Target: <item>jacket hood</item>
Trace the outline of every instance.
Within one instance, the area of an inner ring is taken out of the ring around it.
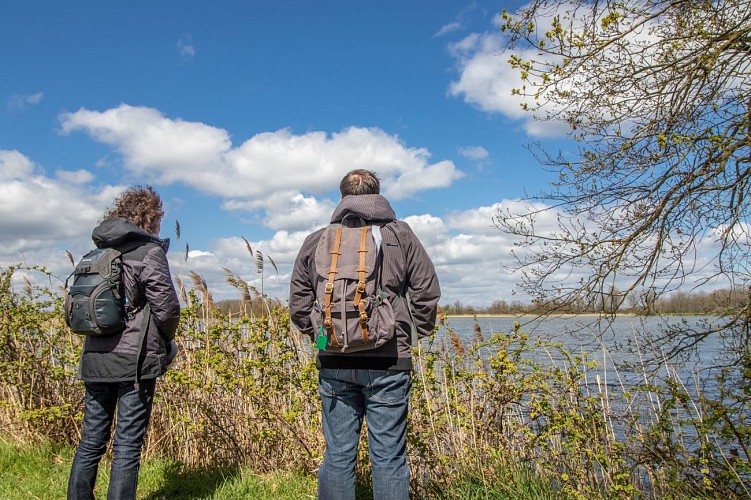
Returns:
[[[163,248],[166,254],[169,247],[169,239],[162,239],[150,234],[129,220],[119,217],[114,217],[105,220],[92,231],[92,239],[98,248],[105,248],[122,246],[127,243],[141,241],[145,243],[151,242],[157,244]]]
[[[348,195],[343,198],[335,210],[331,218],[332,223],[341,222],[345,215],[352,214],[359,216],[368,221],[392,221],[396,220],[396,215],[388,200],[379,194],[369,194],[365,195]]]

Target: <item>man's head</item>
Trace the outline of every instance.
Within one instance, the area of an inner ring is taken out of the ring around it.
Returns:
[[[115,217],[121,217],[127,219],[151,234],[158,235],[163,215],[162,202],[159,196],[151,186],[136,186],[129,188],[120,195],[115,201],[114,206],[105,212],[103,219]]]
[[[357,169],[349,172],[345,175],[340,184],[340,191],[342,197],[349,195],[380,194],[380,182],[376,173],[368,170],[361,169]]]

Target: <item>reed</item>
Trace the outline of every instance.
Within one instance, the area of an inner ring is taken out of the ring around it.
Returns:
[[[670,497],[747,498],[750,473],[748,407],[743,405],[742,393],[749,388],[749,370],[725,371],[719,397],[713,399],[691,387],[667,363],[659,381],[643,366],[643,384],[626,386],[605,351],[573,354],[557,344],[528,336],[518,324],[512,332],[476,332],[470,341],[462,340],[445,320],[435,333],[414,347],[415,364],[408,439],[413,493],[419,498],[438,498],[464,484],[473,495],[485,496],[521,477],[534,476],[545,491],[569,498],[665,498]],[[215,309],[205,280],[191,275],[192,287],[183,289],[184,305],[178,337],[179,360],[159,383],[145,451],[146,458],[164,458],[198,468],[209,466],[246,467],[260,474],[283,470],[312,475],[320,463],[324,449],[314,356],[310,342],[291,328],[287,309],[260,293],[264,308],[246,308],[231,318]],[[0,270],[0,434],[16,441],[77,442],[81,420],[83,388],[75,379],[81,339],[69,332],[62,320],[62,300],[52,288],[20,286],[14,274],[46,273],[40,269],[12,267]],[[368,478],[367,442],[363,437],[357,475]],[[227,270],[246,301],[250,293],[241,279]]]

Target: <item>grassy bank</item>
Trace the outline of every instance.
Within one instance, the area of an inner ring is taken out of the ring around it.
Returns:
[[[175,461],[151,459],[143,463],[139,478],[138,498],[150,500],[211,499],[297,500],[316,497],[315,475],[286,472],[257,475],[248,470],[231,467],[223,468],[188,467]],[[74,450],[73,446],[48,443],[22,445],[0,440],[0,498],[7,500],[24,500],[32,498],[52,500],[65,498],[68,474]],[[494,485],[483,484],[482,480],[468,479],[459,482],[450,488],[436,493],[436,498],[455,499],[478,499],[483,498],[504,499],[551,500],[557,497],[549,485],[545,485],[529,473],[508,471],[505,482]],[[105,459],[100,468],[95,493],[98,499],[106,497],[109,461]],[[357,483],[357,498],[364,499],[370,497],[367,483]]]
[[[315,497],[315,483],[312,477],[288,472],[258,476],[244,470],[235,468],[189,468],[174,461],[151,459],[143,464],[139,478],[138,499],[188,499],[192,498],[215,499],[294,499],[311,498]],[[29,446],[24,446],[0,440],[0,498],[7,500],[36,498],[53,500],[65,498],[68,477],[74,449],[69,445],[56,445],[48,442]],[[109,462],[105,458],[99,472],[95,494],[99,498],[106,498]]]

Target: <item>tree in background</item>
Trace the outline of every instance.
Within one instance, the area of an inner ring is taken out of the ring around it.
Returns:
[[[610,307],[620,305],[630,296],[646,295],[636,301],[653,304],[657,297],[682,287],[729,287],[745,290],[745,298],[721,323],[695,330],[665,331],[657,340],[674,355],[688,352],[709,335],[718,334],[730,342],[734,354],[728,363],[745,363],[751,371],[748,352],[751,311],[749,263],[749,204],[751,200],[751,1],[637,1],[534,0],[515,14],[503,13],[502,31],[508,36],[507,54],[513,67],[519,70],[524,84],[514,92],[526,99],[524,106],[539,120],[565,123],[570,137],[579,144],[576,153],[550,152],[537,143],[529,148],[541,163],[559,175],[548,191],[530,198],[527,212],[499,212],[495,222],[503,230],[519,237],[517,257],[523,287],[539,304],[553,298],[559,306],[607,298]],[[539,227],[552,213],[556,222],[554,231]]]

